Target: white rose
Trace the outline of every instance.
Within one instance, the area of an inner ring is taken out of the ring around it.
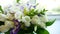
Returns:
[[[39,20],[39,18],[36,14],[34,17],[33,15],[32,21],[31,19],[32,24],[36,24],[42,26],[40,27],[44,28],[46,27],[45,23],[42,22],[40,18]]]
[[[0,14],[0,21],[5,21],[6,19],[6,15],[2,14]]]
[[[40,20],[45,23],[48,21],[47,15],[42,15],[44,16],[40,16]]]
[[[14,16],[15,16],[15,19],[18,19],[19,22],[22,18],[23,15],[24,17],[23,13],[18,11],[19,12],[16,12]]]
[[[30,21],[31,21],[29,16],[24,16],[26,17],[22,17],[22,22],[24,22],[25,26],[29,27],[30,25]]]
[[[14,19],[14,15],[9,13],[7,13],[6,17],[7,15],[7,19],[11,20]]]
[[[10,28],[8,26],[2,25],[0,27],[0,32],[5,33],[3,32],[7,32]]]
[[[10,21],[5,21],[5,25],[10,27],[11,28],[15,27],[14,26],[14,22]]]
[[[11,5],[12,6],[8,7],[8,11],[11,13],[16,13],[14,12],[18,11],[15,6]]]
[[[24,23],[26,27],[29,27],[31,25],[29,24],[31,23],[27,22],[25,23]]]
[[[38,24],[39,21],[40,23],[39,17],[37,15],[33,16],[33,18],[31,20],[32,24]]]
[[[43,28],[46,28],[46,24],[42,22],[37,23]]]

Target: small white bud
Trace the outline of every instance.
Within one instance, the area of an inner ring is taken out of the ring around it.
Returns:
[[[24,16],[26,17],[22,17],[22,22],[24,22],[25,26],[30,26],[30,21],[31,21],[29,16]]]
[[[47,16],[48,15],[44,15],[40,17],[40,20],[45,23],[48,21]]]
[[[14,16],[15,16],[15,19],[21,19],[22,17],[23,16],[24,16],[22,12],[16,12]]]

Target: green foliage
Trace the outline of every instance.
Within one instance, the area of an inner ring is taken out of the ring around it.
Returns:
[[[18,4],[20,0],[17,0],[17,2]]]
[[[35,34],[32,32],[26,33],[26,31],[22,30],[21,30],[16,34]]]
[[[41,10],[40,14],[45,15],[45,12],[49,10],[42,9],[44,10]]]
[[[42,10],[38,13],[38,10],[32,9],[31,9],[28,14],[28,16],[32,16],[40,14],[45,15],[45,12],[48,11],[44,9]]]
[[[48,34],[50,33],[46,30],[42,28],[41,29],[38,25],[36,33],[39,34]]]
[[[17,33],[20,34],[24,34],[25,33],[23,29],[22,29]]]
[[[3,10],[1,6],[0,5],[0,10],[1,12],[0,13],[3,13]]]
[[[39,14],[38,11],[39,10],[31,9],[27,15],[31,17],[35,16],[33,15],[38,15]]]
[[[30,33],[31,34],[35,34],[33,33],[34,29],[34,25],[29,26],[31,27],[27,27],[27,30],[22,29],[17,33],[20,34],[26,34]]]
[[[31,9],[27,15],[30,16],[34,16],[35,14],[34,13],[34,9]]]
[[[0,26],[5,24],[4,23],[4,22],[0,21]]]
[[[46,26],[48,26],[52,25],[55,21],[56,19],[52,20],[51,20],[47,22],[46,21]]]
[[[5,32],[5,34],[10,34],[10,29],[9,31]]]

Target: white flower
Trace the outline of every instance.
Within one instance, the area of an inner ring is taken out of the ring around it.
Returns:
[[[37,15],[33,16],[33,18],[31,20],[32,24],[38,24],[39,20],[40,21],[38,16]]]
[[[39,23],[39,24],[42,28],[46,28],[46,24],[42,22]]]
[[[2,14],[0,14],[0,21],[5,21],[6,19],[6,15]]]
[[[6,17],[7,15],[7,19],[11,20],[14,19],[14,15],[9,13],[7,13]]]
[[[4,10],[4,14],[8,17],[5,17],[10,20],[12,20],[14,17],[12,13],[10,13],[14,11],[10,11],[8,7],[7,9],[5,8]]]
[[[17,10],[18,12],[18,10],[22,12],[24,11],[24,4],[18,3],[14,5],[17,5],[15,6]]]
[[[22,18],[22,16],[24,16],[22,12],[16,12],[14,16],[15,16],[15,19],[18,19],[19,22]]]
[[[30,25],[29,21],[28,23],[27,21],[25,24],[26,27],[29,27]]]
[[[29,16],[24,16],[26,17],[22,17],[22,22],[24,22],[25,26],[29,27],[30,25],[30,21],[31,21]]]
[[[9,5],[11,6],[8,6],[4,8],[4,12],[5,12],[9,13],[7,12],[12,13],[16,13],[16,12],[21,10],[17,9],[18,8],[14,5]]]
[[[0,32],[5,33],[3,32],[7,32],[10,28],[8,26],[2,25],[0,27]]]
[[[14,26],[14,22],[10,21],[5,21],[5,25],[10,27],[11,28],[15,27]]]
[[[48,15],[42,15],[44,16],[40,16],[40,20],[45,23],[48,21],[47,16]]]
[[[10,5],[12,6],[8,7],[8,11],[11,13],[16,13],[14,12],[18,11],[14,5]]]
[[[31,20],[32,24],[36,24],[39,25],[43,28],[47,27],[46,26],[45,23],[42,22],[40,18],[39,20],[39,17],[37,15],[33,16],[33,18]]]

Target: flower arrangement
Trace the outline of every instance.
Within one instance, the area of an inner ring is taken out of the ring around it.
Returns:
[[[28,3],[24,4],[20,3],[15,4],[17,5],[13,5],[6,7],[5,7],[4,11],[0,5],[0,30],[1,34],[3,32],[6,34],[49,34],[49,33],[45,28],[48,26],[52,25],[54,23],[55,19],[53,20],[49,20],[47,19],[47,15],[45,13],[47,10],[44,9],[39,11],[40,10],[36,9],[36,6],[39,4],[33,5],[32,5]],[[16,1],[18,2],[20,0]]]

